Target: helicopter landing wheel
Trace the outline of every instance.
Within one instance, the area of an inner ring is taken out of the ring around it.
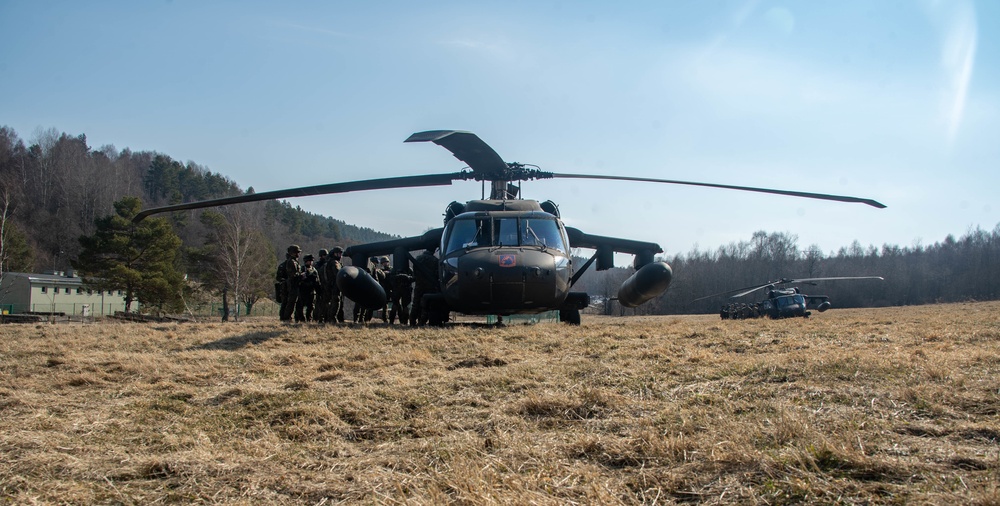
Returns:
[[[428,324],[431,326],[444,326],[449,320],[449,312],[438,308],[428,308],[427,312],[428,314]]]
[[[560,322],[565,323],[571,325],[581,325],[581,320],[580,311],[577,309],[565,309],[559,311],[559,318]]]

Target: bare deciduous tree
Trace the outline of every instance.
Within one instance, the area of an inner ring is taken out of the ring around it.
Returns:
[[[228,288],[234,299],[244,304],[248,314],[252,308],[253,304],[265,296],[272,282],[273,260],[273,248],[263,232],[260,225],[263,218],[263,206],[251,204],[223,208],[221,212],[222,220],[216,228],[217,245],[218,249],[214,264],[218,281],[224,284],[221,288]],[[235,319],[239,319],[239,310],[235,315]]]

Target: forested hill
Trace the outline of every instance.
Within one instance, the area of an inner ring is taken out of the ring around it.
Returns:
[[[243,194],[244,190],[228,177],[192,162],[181,163],[164,154],[148,151],[117,150],[114,146],[90,147],[84,134],[73,136],[50,129],[27,143],[10,127],[0,127],[0,211],[5,226],[4,269],[22,271],[65,270],[80,251],[79,236],[93,234],[95,218],[113,214],[113,202],[125,196],[140,196],[145,208]],[[286,202],[270,201],[265,203],[261,228],[271,241],[277,258],[288,244],[299,244],[308,253],[320,249],[388,239],[393,237],[370,229],[348,224],[340,220],[307,212]],[[210,235],[199,218],[202,210],[167,215],[187,249],[201,248]]]

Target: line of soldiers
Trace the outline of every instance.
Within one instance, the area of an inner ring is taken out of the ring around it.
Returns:
[[[336,283],[338,273],[343,266],[343,248],[335,247],[329,251],[322,249],[318,252],[319,260],[314,262],[313,255],[304,255],[301,265],[298,260],[301,250],[296,244],[288,247],[285,260],[278,265],[275,283],[275,298],[280,303],[279,320],[287,322],[345,323],[344,298]],[[400,324],[425,325],[429,319],[419,302],[424,294],[439,292],[437,279],[438,265],[433,250],[427,250],[414,259],[418,266],[416,276],[409,266],[409,262],[395,270],[390,269],[389,257],[371,258],[365,266],[359,266],[375,278],[387,295],[387,302],[382,308],[374,310],[363,308],[358,304],[354,305],[353,323],[370,322],[378,312],[382,322],[392,325],[398,317]]]
[[[760,306],[760,303],[754,303],[750,304],[746,303],[730,303],[721,307],[720,312],[721,319],[742,319],[759,318],[764,315]]]

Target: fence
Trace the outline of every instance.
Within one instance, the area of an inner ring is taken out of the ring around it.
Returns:
[[[229,305],[229,319],[234,319],[246,317],[278,317],[280,308],[280,304],[268,300],[253,304],[249,313],[246,310],[245,305],[241,303]],[[214,302],[206,304],[189,305],[185,314],[200,317],[216,317],[221,318],[224,306],[221,302]]]
[[[118,303],[99,304],[87,303],[39,303],[37,304],[0,304],[0,310],[5,314],[19,314],[23,313],[46,314],[52,314],[66,316],[101,316],[114,314],[117,311],[124,311],[124,303]]]

